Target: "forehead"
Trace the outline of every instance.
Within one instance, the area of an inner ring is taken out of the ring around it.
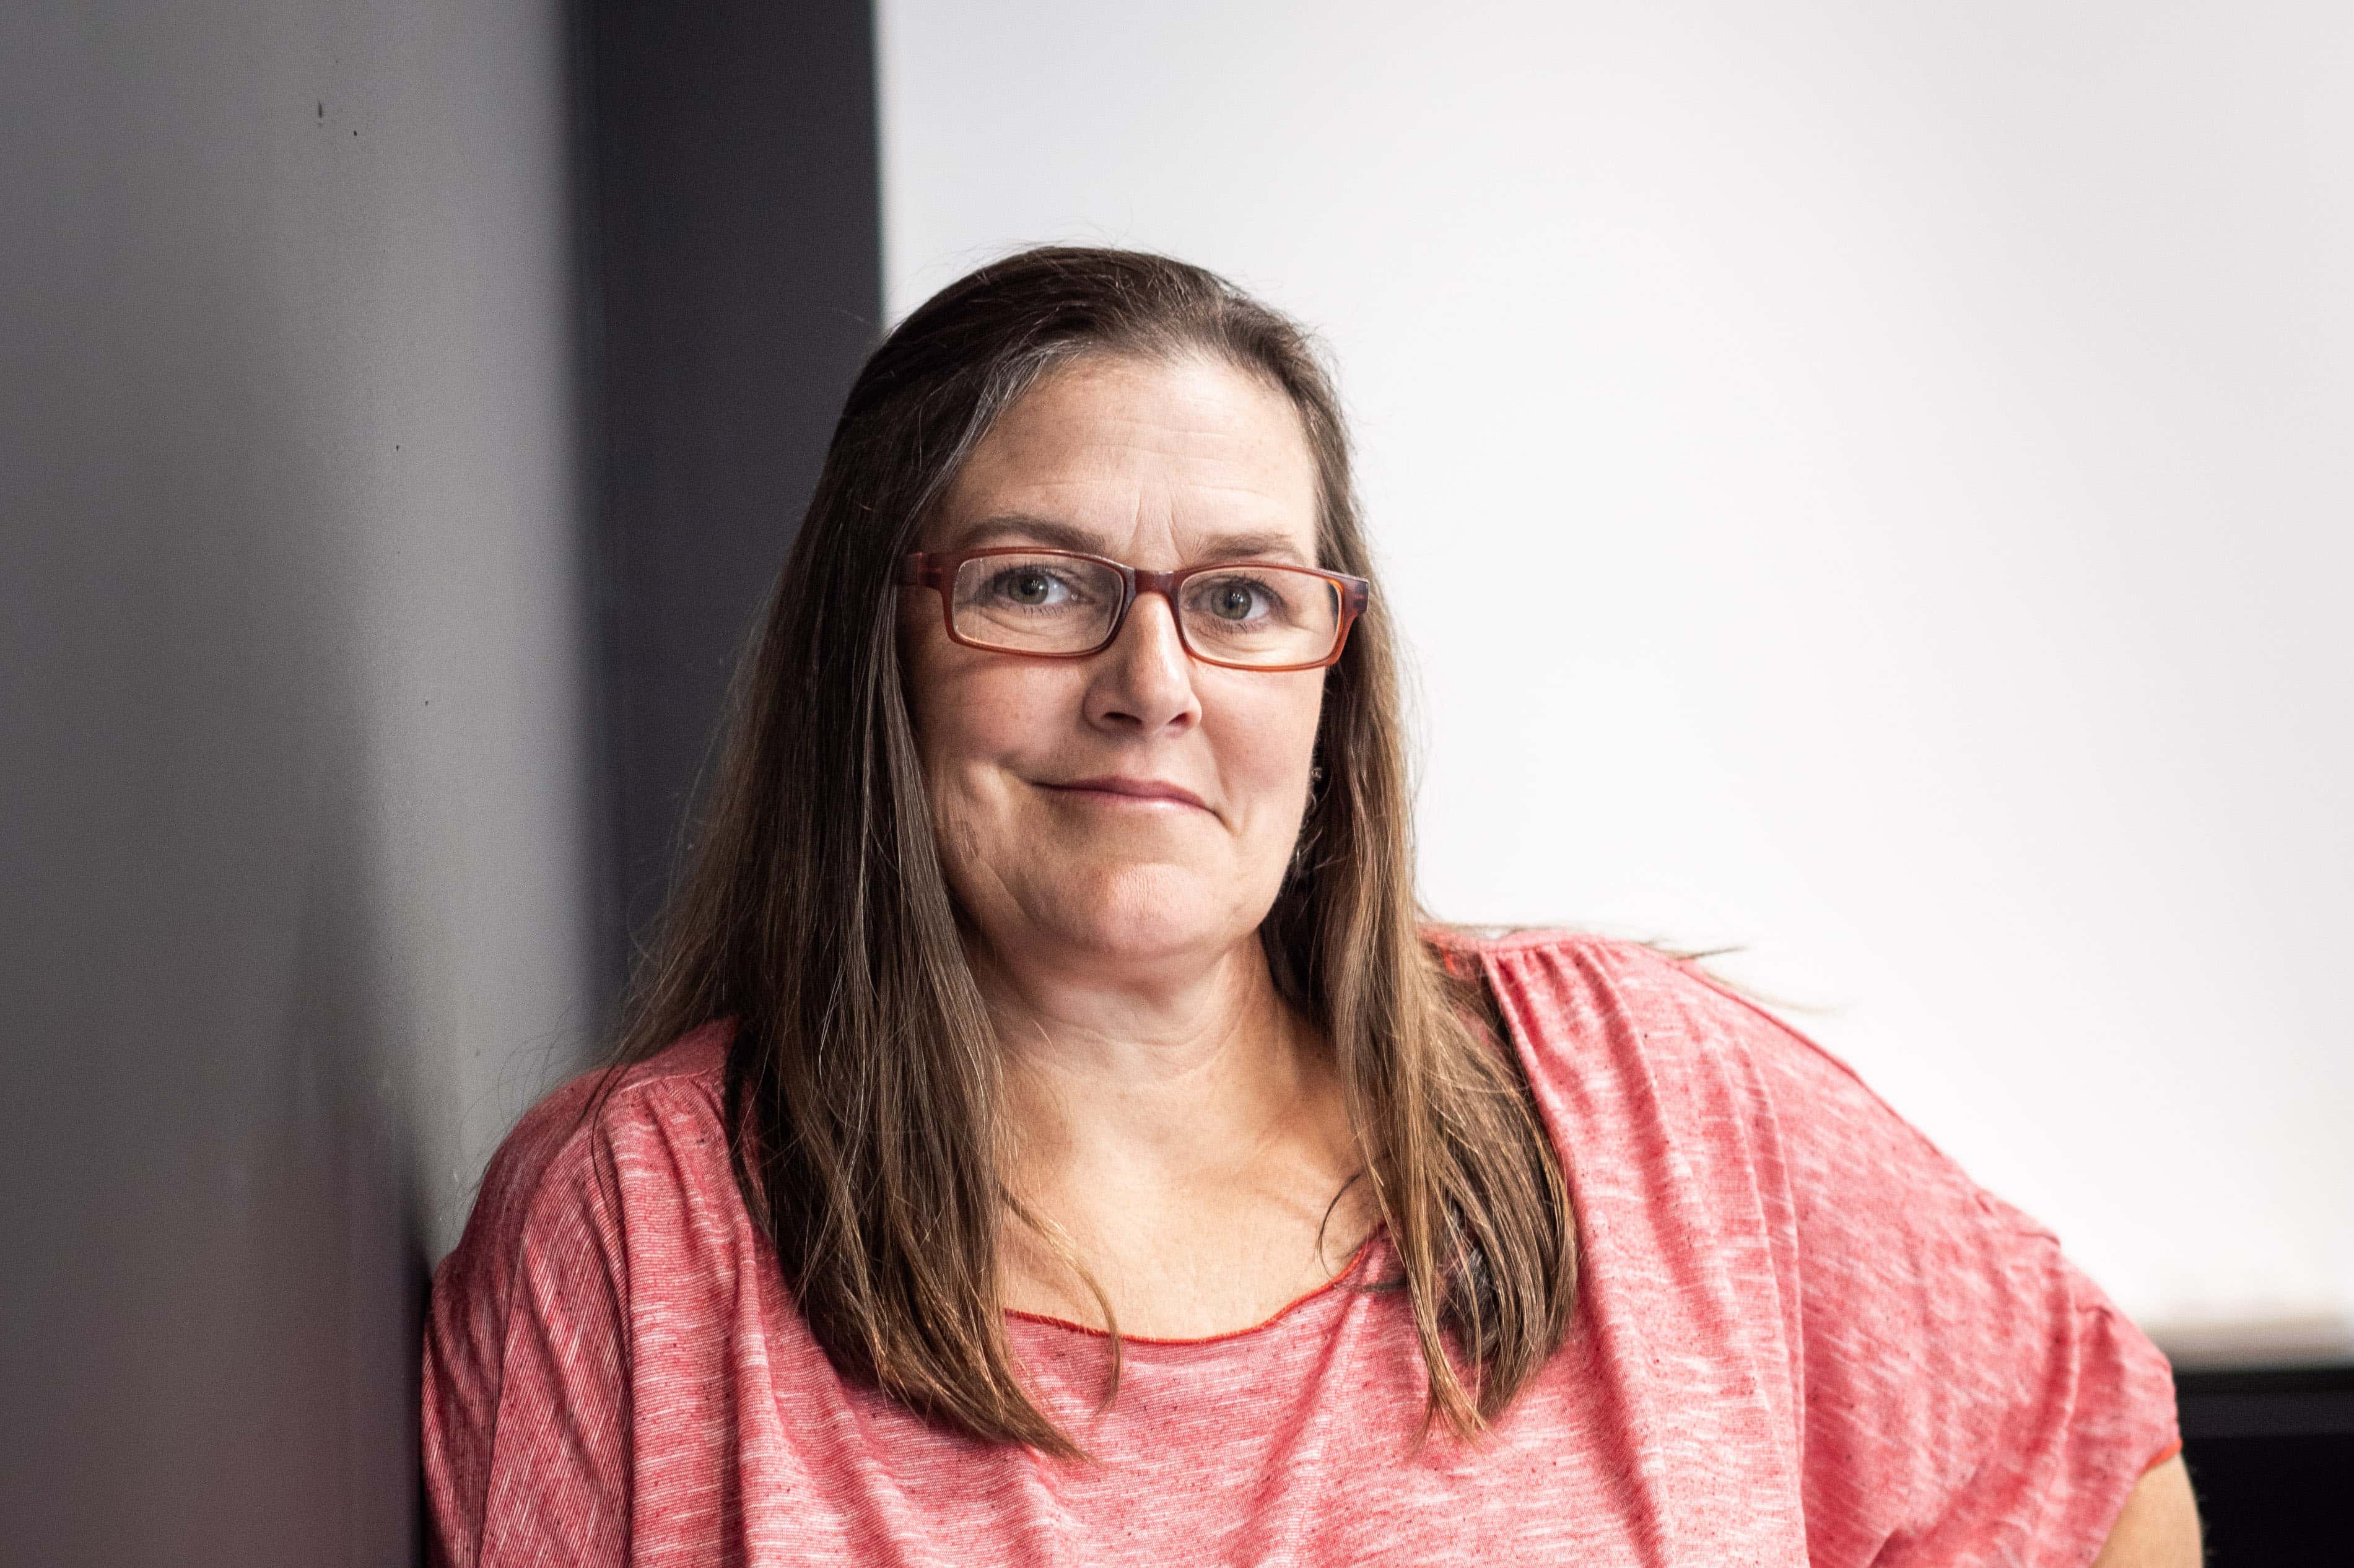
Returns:
[[[1312,563],[1316,555],[1319,476],[1298,414],[1286,393],[1220,359],[1193,355],[1169,360],[1090,355],[1048,372],[1002,415],[969,456],[926,537],[928,547],[949,549],[1026,542],[1093,549],[1110,556],[1290,556]]]

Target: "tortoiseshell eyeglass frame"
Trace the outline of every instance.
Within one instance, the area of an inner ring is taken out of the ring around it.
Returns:
[[[1278,665],[1245,663],[1208,657],[1195,649],[1186,636],[1182,614],[1171,617],[1181,644],[1193,660],[1214,666],[1271,673],[1326,668],[1340,660],[1353,623],[1370,603],[1370,584],[1363,578],[1281,561],[1243,560],[1209,563],[1172,572],[1148,571],[1098,556],[1056,549],[1003,546],[964,551],[912,553],[902,558],[899,585],[931,588],[938,593],[947,636],[961,645],[1015,657],[1076,660],[1094,656],[1115,643],[1135,600],[1143,593],[1161,593],[1174,609],[1182,584],[1192,577],[1243,567],[1280,569],[1322,578],[1339,589],[1340,604],[1332,647],[1324,657],[1312,661]],[[953,586],[958,571],[970,559],[1011,556],[1055,557],[1091,563],[1116,572],[1123,584],[1122,599],[1102,641],[1087,649],[1055,652],[1009,648],[961,635],[955,625]]]

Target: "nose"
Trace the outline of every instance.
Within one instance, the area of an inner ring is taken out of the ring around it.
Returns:
[[[1201,710],[1193,682],[1193,662],[1179,637],[1172,609],[1165,595],[1150,591],[1137,596],[1113,644],[1098,656],[1087,700],[1087,717],[1093,724],[1145,736],[1185,729],[1199,720]]]

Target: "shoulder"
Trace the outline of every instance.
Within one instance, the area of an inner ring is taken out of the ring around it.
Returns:
[[[1513,929],[1497,932],[1457,928],[1429,933],[1443,963],[1464,979],[1477,974],[1495,1004],[1539,1100],[1560,1119],[1575,1107],[1598,1110],[1603,1103],[1673,1118],[1696,1074],[1719,1078],[1757,1047],[1784,1050],[1787,1032],[1767,1015],[1742,1001],[1691,964],[1641,943],[1560,929]],[[1624,1091],[1638,1087],[1643,1092],[1628,1100]]]
[[[1432,935],[1458,973],[1475,964],[1493,993],[1543,1118],[1557,1139],[1578,1214],[1586,1311],[1652,1357],[1697,1367],[1741,1344],[1789,1368],[1789,1408],[1803,1425],[1808,1490],[1829,1521],[1821,1561],[1888,1561],[1880,1549],[1901,1536],[1921,1544],[1920,1561],[1977,1560],[1967,1543],[1999,1542],[2002,1561],[2046,1560],[2018,1532],[2030,1519],[2087,1562],[2141,1470],[2175,1436],[2166,1361],[2064,1256],[2050,1231],[1981,1187],[1828,1052],[1691,962],[1641,945],[1555,930]]]
[[[461,1241],[435,1273],[421,1351],[423,1465],[437,1558],[467,1563],[500,1531],[576,1531],[557,1554],[563,1561],[603,1560],[610,1530],[627,1513],[628,1424],[643,1379],[632,1375],[670,1305],[685,1302],[684,1321],[714,1321],[703,1292],[726,1287],[728,1266],[707,1237],[732,1235],[729,1202],[737,1210],[719,1104],[729,1030],[718,1023],[695,1031],[645,1062],[578,1076],[543,1098],[512,1130],[490,1161]],[[710,1382],[701,1366],[661,1386],[703,1388]],[[501,1468],[523,1480],[500,1483]]]
[[[732,1031],[726,1020],[695,1030],[642,1063],[591,1071],[571,1079],[542,1098],[504,1139],[488,1164],[461,1244],[441,1266],[436,1288],[451,1288],[460,1279],[503,1297],[511,1276],[532,1254],[550,1246],[618,1253],[618,1240],[634,1219],[666,1206],[658,1197],[682,1188],[702,1193],[722,1180],[733,1186],[721,1108],[725,1059]]]
[[[1808,1189],[1825,1181],[1852,1189],[1903,1170],[1914,1179],[1959,1183],[1960,1172],[1839,1058],[1689,959],[1636,942],[1563,930],[1519,930],[1503,933],[1432,932],[1432,941],[1453,968],[1476,965],[1496,1002],[1537,1099],[1564,1141],[1673,1148],[1677,1168],[1717,1170],[1747,1187],[1764,1166]]]
[[[1705,971],[1692,959],[1643,943],[1562,929],[1512,929],[1498,932],[1459,927],[1433,928],[1426,935],[1444,963],[1458,974],[1479,973],[1522,1049],[1540,1066],[1574,1067],[1573,1058],[1591,1062],[1598,1049],[1619,1046],[1643,1057],[1654,1069],[1757,1053],[1793,1056],[1853,1079],[1845,1067],[1766,1010]]]

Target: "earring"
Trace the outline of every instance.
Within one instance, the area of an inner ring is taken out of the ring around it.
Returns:
[[[1304,810],[1302,822],[1286,874],[1286,883],[1295,881],[1305,873],[1310,854],[1319,835],[1314,821],[1320,802],[1325,769],[1321,763],[1311,763],[1308,800]]]

